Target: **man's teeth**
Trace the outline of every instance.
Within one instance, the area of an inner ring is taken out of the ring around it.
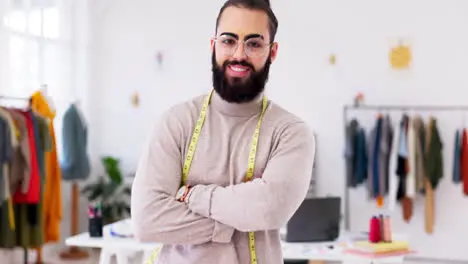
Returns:
[[[243,72],[247,70],[248,69],[236,67],[231,67],[232,70],[238,72]]]

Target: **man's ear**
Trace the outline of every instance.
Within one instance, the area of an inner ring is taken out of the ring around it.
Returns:
[[[210,47],[212,53],[214,50],[214,46],[215,42],[213,38],[211,38],[210,41]]]
[[[271,56],[270,57],[272,63],[276,58],[278,51],[278,44],[279,43],[275,42],[273,44],[272,42],[271,49],[271,53],[270,51]]]

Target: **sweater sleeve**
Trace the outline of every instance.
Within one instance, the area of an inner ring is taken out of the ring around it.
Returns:
[[[277,229],[283,227],[305,199],[312,175],[313,162],[315,157],[315,138],[311,132],[304,123],[296,123],[285,128],[280,136],[279,144],[272,154],[263,173],[262,178],[249,182],[223,187],[212,185],[200,185],[194,186],[189,199],[189,207],[195,212],[221,222],[244,232]]]
[[[211,219],[192,212],[188,208],[187,204],[175,200],[176,193],[181,184],[182,164],[183,160],[181,152],[181,144],[183,136],[183,128],[177,114],[168,113],[164,114],[160,122],[155,128],[148,144],[140,160],[132,187],[131,208],[131,215],[135,236],[139,241],[153,243],[195,245],[209,242],[230,243],[234,232],[233,228]]]

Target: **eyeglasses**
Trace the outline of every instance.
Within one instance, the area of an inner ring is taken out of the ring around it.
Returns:
[[[267,43],[261,38],[250,38],[244,41],[239,41],[233,37],[224,35],[217,38],[212,39],[216,42],[217,46],[216,45],[217,50],[225,55],[230,56],[234,55],[238,48],[239,42],[241,42],[244,46],[244,51],[248,57],[257,58],[263,56],[268,50],[272,43]]]

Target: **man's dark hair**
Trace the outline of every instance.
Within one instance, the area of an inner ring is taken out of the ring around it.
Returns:
[[[253,10],[259,10],[264,12],[268,15],[269,19],[269,25],[270,41],[273,42],[275,38],[277,31],[278,25],[278,21],[275,15],[270,6],[270,0],[227,0],[221,8],[218,15],[216,22],[216,27],[215,32],[217,32],[218,27],[221,16],[225,9],[232,6],[240,8],[245,8]]]

